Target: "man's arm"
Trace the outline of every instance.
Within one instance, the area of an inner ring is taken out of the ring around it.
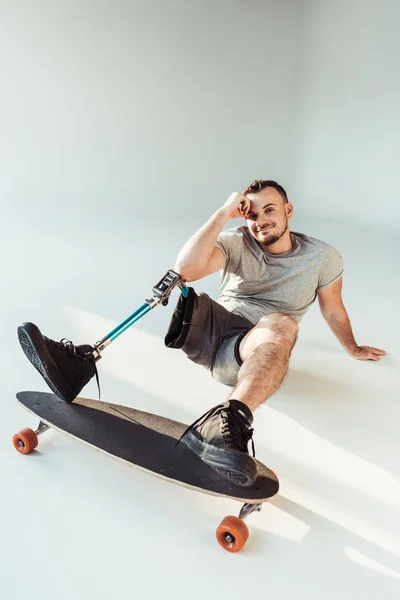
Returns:
[[[331,285],[318,291],[318,299],[322,315],[341,344],[351,356],[360,360],[371,360],[378,361],[382,355],[386,355],[385,351],[369,346],[358,346],[355,340],[348,315],[342,299],[342,285],[343,281],[341,277],[340,279]]]
[[[218,209],[201,229],[198,231],[188,240],[179,253],[175,263],[174,270],[178,272],[185,281],[194,281],[202,278],[223,268],[225,261],[225,257],[222,251],[215,247],[216,241],[224,226],[231,218],[244,217],[249,207],[249,200],[239,193],[233,192],[222,208]]]

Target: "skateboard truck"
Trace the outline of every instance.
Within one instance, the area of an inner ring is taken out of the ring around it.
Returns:
[[[132,325],[158,304],[167,305],[172,291],[178,286],[184,296],[188,296],[189,291],[185,283],[180,274],[170,269],[156,285],[152,289],[153,293],[153,297],[149,299],[140,307],[119,325],[103,338],[94,344],[94,355],[97,362],[101,357],[101,352],[118,337]]]
[[[262,507],[262,504],[259,504],[247,503],[245,504],[244,504],[241,510],[239,515],[239,519],[245,520],[251,513],[255,511],[257,512],[261,511]]]

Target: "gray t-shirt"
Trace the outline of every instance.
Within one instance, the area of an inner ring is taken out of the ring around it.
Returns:
[[[255,240],[246,225],[220,232],[216,245],[224,254],[226,259],[221,278],[221,296],[217,301],[231,312],[242,315],[255,324],[266,314],[276,312],[287,314],[299,321],[316,299],[317,291],[330,285],[340,278],[343,272],[343,262],[341,254],[334,248],[321,240],[296,232],[291,232],[292,247],[290,251],[277,255],[270,254]]]

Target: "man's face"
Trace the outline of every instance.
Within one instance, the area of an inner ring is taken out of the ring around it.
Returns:
[[[271,187],[267,187],[259,192],[246,194],[250,202],[250,208],[246,216],[247,224],[252,236],[261,244],[265,247],[272,245],[282,237],[288,229],[288,221],[291,217],[292,211],[292,205],[285,202],[277,190]]]

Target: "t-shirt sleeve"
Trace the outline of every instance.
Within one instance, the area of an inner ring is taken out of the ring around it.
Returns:
[[[235,256],[239,250],[239,247],[241,243],[240,237],[236,231],[232,230],[227,230],[220,233],[216,241],[215,246],[221,250],[225,256],[227,262]]]
[[[327,244],[324,250],[324,257],[319,277],[317,290],[319,290],[329,286],[338,280],[342,276],[344,268],[342,255],[333,247]]]

